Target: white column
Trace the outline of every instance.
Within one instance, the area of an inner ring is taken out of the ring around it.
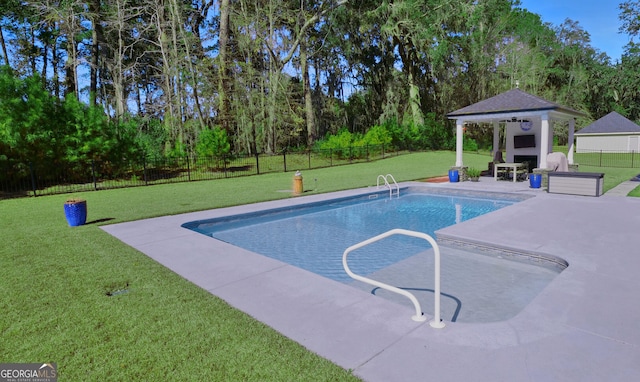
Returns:
[[[547,155],[549,152],[549,145],[550,127],[549,118],[548,114],[543,114],[541,117],[541,135],[540,150],[539,167],[543,169],[547,167]]]
[[[495,154],[500,148],[499,134],[500,130],[500,125],[499,121],[495,120],[497,121],[493,121],[493,154],[494,156],[491,158],[495,157]]]
[[[569,164],[573,164],[574,162],[574,142],[575,122],[575,118],[571,118],[569,121],[568,132],[568,152],[567,159]]]
[[[456,119],[456,167],[463,167],[463,130],[464,120],[460,119]]]

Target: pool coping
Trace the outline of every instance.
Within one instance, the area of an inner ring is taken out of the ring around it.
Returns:
[[[559,275],[517,316],[507,321],[480,324],[448,322],[443,330],[410,320],[412,309],[283,263],[218,241],[181,227],[182,223],[233,214],[251,212],[258,208],[275,208],[371,192],[372,187],[157,218],[104,226],[102,229],[232,305],[367,381],[422,379],[428,374],[446,380],[636,380],[640,378],[640,333],[637,322],[640,317],[640,307],[634,303],[640,283],[635,274],[640,264],[633,241],[640,218],[640,200],[632,198],[599,198],[553,194],[484,179],[480,182],[428,184],[407,181],[402,186],[525,194],[532,197],[522,202],[436,232],[439,239],[460,240],[555,256],[566,260],[570,266]]]

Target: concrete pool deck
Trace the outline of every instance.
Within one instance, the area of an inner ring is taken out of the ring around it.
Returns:
[[[367,381],[431,380],[508,381],[640,381],[640,305],[637,301],[640,290],[640,250],[636,242],[640,225],[640,199],[623,197],[591,197],[549,194],[540,189],[528,189],[528,183],[497,182],[483,177],[480,182],[428,184],[409,182],[402,186],[505,192],[531,195],[535,197],[480,217],[438,231],[439,238],[491,245],[518,251],[550,255],[564,259],[570,265],[513,319],[488,324],[447,322],[444,329],[434,329],[426,322],[411,321],[412,307],[389,301],[352,287],[210,238],[181,227],[183,223],[223,216],[370,192],[369,188],[184,214],[104,226],[102,229],[149,256],[185,278],[306,347]]]

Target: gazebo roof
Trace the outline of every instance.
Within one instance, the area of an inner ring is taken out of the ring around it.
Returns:
[[[640,126],[614,111],[585,127],[576,133],[576,135],[589,134],[610,134],[633,133],[640,133]]]
[[[481,119],[489,119],[492,117],[497,117],[501,114],[516,113],[520,114],[527,113],[532,113],[537,114],[542,112],[555,111],[573,117],[582,117],[586,115],[583,113],[533,95],[516,88],[452,112],[446,115],[451,119],[463,118],[468,117],[471,119],[481,117],[485,117]]]

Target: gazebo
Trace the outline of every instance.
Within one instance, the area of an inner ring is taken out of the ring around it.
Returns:
[[[576,117],[585,117],[583,113],[530,94],[516,88],[452,112],[447,115],[448,118],[456,121],[456,168],[463,168],[463,136],[465,124],[472,123],[491,123],[493,127],[493,146],[494,152],[500,148],[500,134],[501,128],[505,128],[506,145],[506,162],[527,162],[537,164],[531,167],[547,168],[547,154],[552,152],[553,140],[553,127],[555,121],[568,121],[568,142],[569,146],[567,159],[570,165],[573,164],[575,121]]]

